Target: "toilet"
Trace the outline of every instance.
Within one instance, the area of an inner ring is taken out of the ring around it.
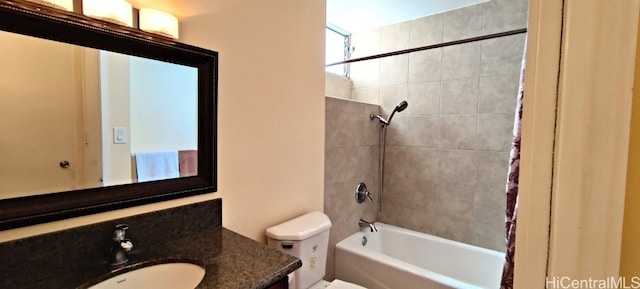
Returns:
[[[269,247],[275,248],[294,256],[302,260],[302,267],[298,269],[289,275],[289,288],[292,289],[367,289],[361,286],[336,279],[332,282],[324,281],[325,269],[327,257],[329,234],[329,230],[331,227],[331,222],[327,215],[321,212],[311,212],[267,229],[267,243]]]

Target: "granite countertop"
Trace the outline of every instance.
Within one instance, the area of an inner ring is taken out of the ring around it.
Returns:
[[[191,237],[171,241],[164,245],[162,252],[140,248],[136,248],[129,254],[129,262],[123,267],[118,268],[111,266],[105,262],[94,267],[66,274],[57,278],[53,278],[32,284],[24,288],[70,288],[85,289],[99,282],[129,271],[148,266],[165,263],[176,262],[190,262],[204,267],[206,271],[202,281],[196,289],[242,289],[265,288],[302,266],[301,260],[266,246],[225,228],[220,227],[209,229]]]

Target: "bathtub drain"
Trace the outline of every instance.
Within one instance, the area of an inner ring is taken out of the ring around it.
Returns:
[[[362,238],[361,244],[362,242],[362,244],[364,247],[367,243],[367,239],[364,235]]]

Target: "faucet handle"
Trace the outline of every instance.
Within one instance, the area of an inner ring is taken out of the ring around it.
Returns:
[[[115,226],[112,239],[115,241],[121,241],[125,239],[126,230],[129,228],[129,225],[125,224],[119,224]]]
[[[133,248],[134,247],[133,242],[129,239],[124,239],[120,241],[119,240],[119,244],[122,249],[126,252],[130,252]]]
[[[357,203],[363,203],[367,198],[369,201],[373,201],[373,194],[368,191],[365,183],[359,183],[357,186],[355,195]]]
[[[373,200],[373,195],[374,197],[373,193],[372,193],[368,191],[366,193],[366,198],[370,201],[372,202]]]

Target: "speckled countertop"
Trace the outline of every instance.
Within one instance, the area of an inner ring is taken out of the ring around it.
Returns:
[[[265,288],[284,277],[302,265],[300,260],[222,227],[221,212],[221,199],[214,200],[118,219],[7,242],[0,243],[0,289],[85,289],[99,282],[129,271],[152,265],[175,262],[187,262],[196,264],[205,268],[205,276],[196,289],[242,289]],[[128,224],[127,237],[133,241],[134,249],[129,254],[129,262],[123,266],[115,267],[108,264],[109,256],[109,249],[113,244],[111,238],[114,226],[118,224]]]
[[[152,250],[139,250],[131,254],[128,264],[123,267],[115,268],[105,263],[98,266],[77,272],[73,272],[60,277],[41,281],[36,284],[32,284],[24,288],[75,288],[82,289],[87,288],[99,282],[125,272],[148,266],[171,262],[187,262],[196,264],[205,268],[205,277],[196,289],[242,289],[265,288],[301,266],[301,260],[270,248],[262,244],[224,228],[215,228],[192,238],[177,240],[171,244],[166,244],[169,249],[164,252],[156,252]]]

